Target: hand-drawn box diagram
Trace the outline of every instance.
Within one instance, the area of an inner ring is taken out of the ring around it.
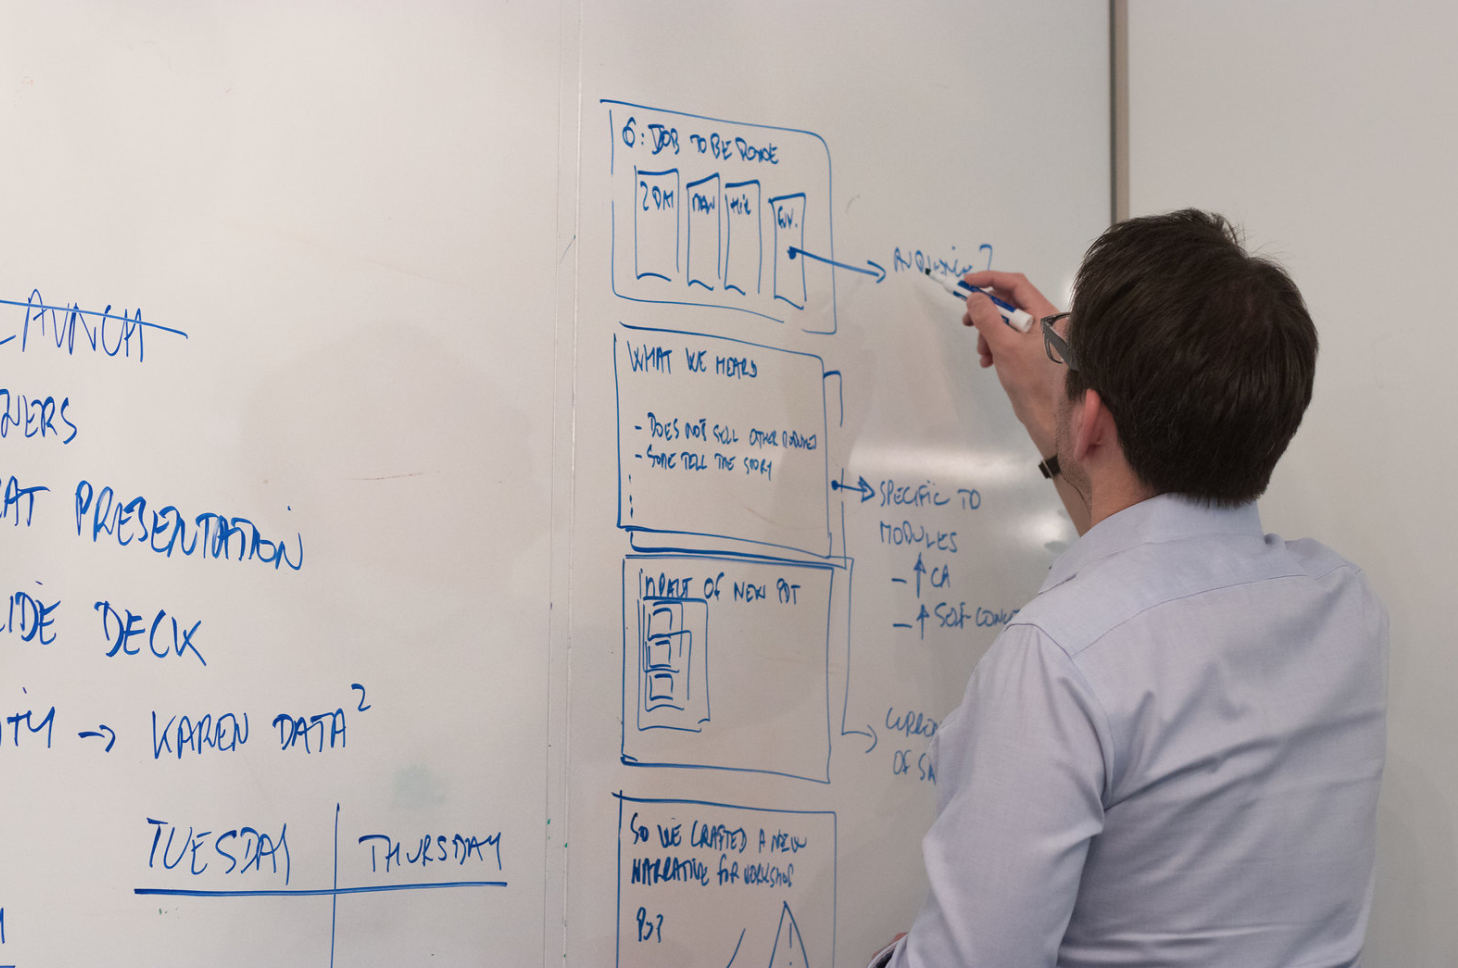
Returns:
[[[637,720],[639,729],[665,728],[699,732],[710,719],[708,684],[708,604],[706,600],[655,596],[638,600],[639,674],[637,678]]]
[[[635,278],[672,281],[680,277],[678,201],[680,197],[680,173],[675,168],[663,171],[637,171],[636,177],[644,195],[645,203],[641,209],[634,207],[635,236],[640,242],[633,249]]]
[[[835,332],[835,270],[855,268],[834,261],[829,149],[819,135],[801,130],[728,121],[604,99],[610,135],[609,167],[612,180],[612,281],[614,292],[625,299],[734,309],[782,322],[793,319],[809,332]]]
[[[618,527],[630,532],[636,550],[676,549],[800,552],[825,558],[830,549],[829,490],[826,439],[825,373],[821,357],[730,339],[623,325],[613,339],[617,399],[619,478]]]
[[[698,801],[640,799],[619,794],[617,968],[720,968],[737,964],[757,968],[829,968],[834,964],[837,826],[834,812],[763,809]]]
[[[757,561],[702,555],[630,555],[623,560],[624,640],[622,761],[629,766],[703,767],[777,774],[827,783],[830,745],[829,674],[829,628],[833,567],[827,564]]]

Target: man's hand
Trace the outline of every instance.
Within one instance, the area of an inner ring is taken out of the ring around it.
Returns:
[[[1047,359],[1038,318],[1056,313],[1057,309],[1022,274],[985,271],[972,273],[964,277],[969,284],[990,290],[1000,298],[1031,314],[1035,321],[1032,331],[1024,334],[1007,325],[990,300],[982,293],[969,296],[963,323],[977,328],[980,362],[983,367],[994,366],[1018,418],[1043,456],[1054,454],[1057,407],[1063,388],[1067,369]]]

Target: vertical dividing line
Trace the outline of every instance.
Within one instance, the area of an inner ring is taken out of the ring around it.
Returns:
[[[333,852],[333,893],[331,899],[331,934],[330,957],[330,968],[334,968],[335,945],[337,925],[338,884],[338,833],[340,805],[337,801],[334,825]]]
[[[578,243],[573,252],[572,279],[571,352],[567,450],[568,464],[564,521],[566,561],[562,571],[565,582],[565,607],[558,615],[560,639],[564,646],[555,653],[561,660],[561,753],[555,772],[549,769],[549,777],[557,777],[555,805],[549,800],[548,809],[559,814],[562,826],[547,839],[550,846],[558,835],[564,840],[560,870],[561,923],[560,934],[561,965],[567,965],[570,937],[567,920],[570,907],[571,856],[566,852],[572,817],[572,715],[573,675],[572,652],[576,606],[575,583],[577,560],[576,526],[577,397],[580,354],[582,289],[580,263],[583,246]],[[574,239],[583,237],[582,196],[585,115],[590,109],[584,83],[583,0],[576,0],[574,41],[576,93],[576,134],[572,202]],[[555,968],[558,963],[544,943],[543,965]],[[611,201],[612,187],[610,178],[608,192]],[[608,245],[616,245],[612,235]],[[616,594],[622,594],[620,581]],[[556,589],[552,593],[555,608]],[[549,656],[553,655],[549,639]]]
[[[583,250],[582,196],[585,134],[589,111],[602,112],[600,103],[588,100],[584,77],[583,0],[558,0],[557,238],[560,242],[569,219],[572,242],[559,255],[554,313],[552,471],[550,510],[549,606],[547,620],[547,738],[545,758],[543,857],[545,864],[542,936],[542,968],[556,968],[567,963],[570,866],[565,830],[570,830],[573,678],[572,643],[575,603],[576,546],[575,524],[577,409],[582,291],[580,257]],[[615,143],[609,130],[610,162],[615,165]],[[554,848],[556,837],[563,838],[564,848]],[[595,127],[601,120],[600,112],[591,119]],[[563,266],[569,248],[572,262]]]
[[[1118,0],[1109,0],[1108,9],[1109,18],[1108,22],[1109,94],[1109,123],[1110,139],[1109,148],[1110,170],[1110,225],[1119,222],[1119,201],[1118,170],[1119,164],[1118,137],[1118,70],[1117,66],[1118,48],[1117,33],[1118,10]]]
[[[1130,0],[1110,0],[1109,11],[1110,94],[1111,222],[1118,222],[1130,217],[1129,180],[1128,15]]]

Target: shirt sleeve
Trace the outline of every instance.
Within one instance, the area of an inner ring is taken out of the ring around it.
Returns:
[[[933,737],[933,753],[938,785],[939,815],[922,843],[930,892],[907,937],[895,948],[891,968],[1053,968],[1072,912],[1089,843],[1102,830],[1105,778],[1113,773],[1107,721],[1091,689],[1067,654],[1042,631],[1031,625],[1009,625],[974,670],[962,702]]]

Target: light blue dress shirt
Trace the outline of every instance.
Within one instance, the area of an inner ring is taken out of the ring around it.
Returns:
[[[1018,614],[974,670],[962,702],[933,737],[940,814],[923,842],[930,895],[890,964],[912,968],[1151,967],[1324,968],[1357,964],[1370,908],[1374,861],[1375,813],[1385,748],[1387,616],[1359,569],[1320,544],[1263,535],[1255,505],[1220,510],[1170,495],[1133,506],[1099,523],[1056,561],[1038,596]]]

